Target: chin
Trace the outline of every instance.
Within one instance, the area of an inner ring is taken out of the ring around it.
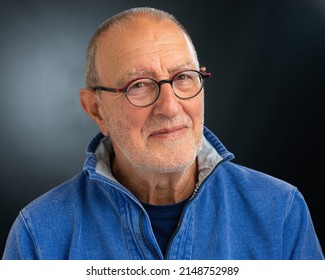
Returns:
[[[183,149],[178,150],[172,149],[165,150],[163,153],[159,153],[159,155],[153,156],[155,155],[150,156],[150,152],[146,154],[146,159],[142,163],[146,162],[144,168],[152,172],[157,173],[176,173],[183,172],[190,168],[195,161],[197,156],[197,152],[193,148],[190,154],[188,148],[184,146]]]

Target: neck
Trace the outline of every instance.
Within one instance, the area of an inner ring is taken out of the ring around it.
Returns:
[[[129,191],[135,195],[139,201],[150,204],[160,205],[177,203],[186,199],[193,193],[197,179],[198,168],[196,160],[189,168],[183,171],[172,173],[157,173],[147,172],[143,170],[138,170],[134,168],[123,169],[119,167],[118,161],[115,159],[112,164],[112,170],[114,175],[120,183],[130,190]]]

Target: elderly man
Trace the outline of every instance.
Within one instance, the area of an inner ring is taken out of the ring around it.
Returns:
[[[36,200],[22,210],[11,229],[4,254],[4,259],[324,259],[305,200],[296,188],[278,179],[232,163],[233,156],[204,125],[204,81],[212,75],[199,64],[195,49],[188,34],[180,23],[171,14],[151,8],[135,8],[111,17],[99,27],[89,44],[87,60],[87,88],[79,90],[82,107],[97,124],[101,131],[90,143],[84,169],[80,174]]]

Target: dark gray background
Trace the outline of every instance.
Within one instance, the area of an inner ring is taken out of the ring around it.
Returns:
[[[236,156],[236,162],[283,179],[297,186],[307,200],[321,244],[325,245],[324,219],[321,215],[325,212],[323,191],[324,187],[324,102],[321,101],[325,92],[325,4],[324,0],[194,1],[109,1],[75,1],[13,0],[1,2],[0,15],[1,62],[0,71],[1,184],[0,189],[0,255],[9,230],[20,209],[32,200],[74,175],[82,169],[87,144],[97,131],[96,127],[79,106],[78,89],[84,86],[84,69],[86,48],[90,37],[100,23],[108,17],[125,9],[137,6],[151,6],[164,9],[174,14],[187,28],[197,48],[201,64],[213,73],[213,78],[208,80],[206,86],[206,124]]]

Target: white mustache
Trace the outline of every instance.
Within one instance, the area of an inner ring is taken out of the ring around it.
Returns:
[[[189,117],[183,116],[185,117],[176,117],[172,119],[163,117],[158,117],[151,119],[147,125],[145,127],[145,133],[149,135],[156,131],[164,129],[171,129],[175,127],[179,127],[182,126],[191,128],[193,124],[191,119]]]

